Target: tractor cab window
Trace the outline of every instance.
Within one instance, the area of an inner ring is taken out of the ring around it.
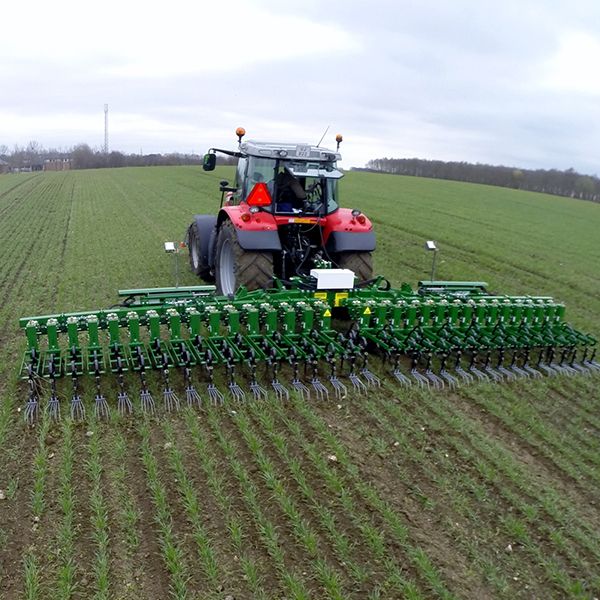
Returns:
[[[324,215],[329,214],[338,208],[337,191],[337,179],[342,176],[342,173],[329,165],[325,168],[318,164],[285,162],[280,164],[275,181],[275,206],[276,212],[287,214],[296,214],[303,213],[307,214]]]
[[[250,156],[247,160],[248,164],[247,173],[247,183],[245,192],[243,196],[244,200],[257,183],[266,183],[270,193],[273,194],[277,162],[272,159]]]
[[[323,178],[306,178],[306,211],[318,214],[329,214],[335,211],[339,207],[337,193],[338,188],[337,183],[337,179]]]
[[[239,158],[238,161],[235,178],[235,184],[234,187],[238,188],[234,196],[240,199],[245,199],[249,189],[247,185],[245,185],[245,178],[246,168],[248,160],[247,158]]]

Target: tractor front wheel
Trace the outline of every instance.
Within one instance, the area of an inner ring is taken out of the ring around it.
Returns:
[[[223,295],[230,295],[235,293],[240,286],[244,286],[247,290],[252,290],[269,287],[272,283],[273,273],[273,254],[269,252],[246,251],[239,245],[234,225],[228,220],[222,224],[217,237],[215,263],[215,270],[217,293]]]
[[[344,268],[352,270],[360,282],[372,279],[373,277],[373,267],[372,256],[370,252],[346,252],[338,255],[338,265],[340,268]]]

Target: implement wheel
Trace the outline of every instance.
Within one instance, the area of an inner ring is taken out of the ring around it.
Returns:
[[[373,277],[373,264],[371,252],[347,252],[338,255],[338,267],[349,269],[353,271],[360,282],[372,279]]]
[[[198,229],[198,224],[194,222],[189,226],[188,233],[188,243],[190,266],[193,273],[210,283],[214,282],[214,277],[208,264],[207,257],[203,255],[201,241],[201,235]]]
[[[216,251],[215,270],[217,293],[223,295],[230,295],[235,293],[240,286],[245,286],[248,290],[252,290],[270,287],[272,283],[273,274],[273,252],[244,251],[238,243],[234,225],[228,220],[222,224],[217,238]]]

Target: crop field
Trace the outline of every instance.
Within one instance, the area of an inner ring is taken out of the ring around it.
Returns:
[[[195,167],[156,168],[0,175],[0,597],[4,599],[138,598],[259,599],[599,598],[600,592],[600,377],[559,377],[497,385],[480,383],[449,392],[399,388],[375,359],[370,366],[383,378],[382,388],[367,395],[321,401],[292,395],[289,401],[267,400],[183,409],[172,415],[119,417],[113,409],[109,422],[96,420],[90,408],[85,424],[64,417],[59,424],[42,417],[33,428],[23,422],[26,386],[16,378],[25,342],[17,320],[24,316],[107,307],[116,302],[117,289],[174,285],[173,263],[162,247],[164,240],[181,240],[193,213],[214,211],[218,203],[218,180],[234,174],[224,168],[208,174]],[[477,185],[351,172],[341,184],[342,205],[361,208],[374,222],[378,238],[375,268],[395,285],[429,278],[430,257],[423,249],[425,239],[436,239],[440,248],[437,277],[487,281],[492,292],[551,295],[567,304],[567,318],[581,330],[600,335],[600,204]],[[182,284],[195,285],[184,254],[180,267]],[[82,385],[85,402],[91,407],[94,390],[91,382]],[[104,390],[114,408],[116,386]]]

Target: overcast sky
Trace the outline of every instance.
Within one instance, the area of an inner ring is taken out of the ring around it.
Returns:
[[[36,140],[45,146],[68,147],[83,141],[98,149],[103,144],[104,102],[109,104],[110,149],[131,152],[203,152],[210,146],[234,147],[236,126],[245,126],[249,139],[317,142],[327,126],[331,127],[323,145],[333,146],[335,133],[344,133],[343,167],[362,166],[368,159],[385,156],[461,160],[537,168],[569,168],[600,175],[600,1],[515,0],[359,1],[341,0],[288,2],[267,0],[149,1],[107,0],[98,3],[58,0],[3,3],[0,15],[0,144],[11,146]]]

